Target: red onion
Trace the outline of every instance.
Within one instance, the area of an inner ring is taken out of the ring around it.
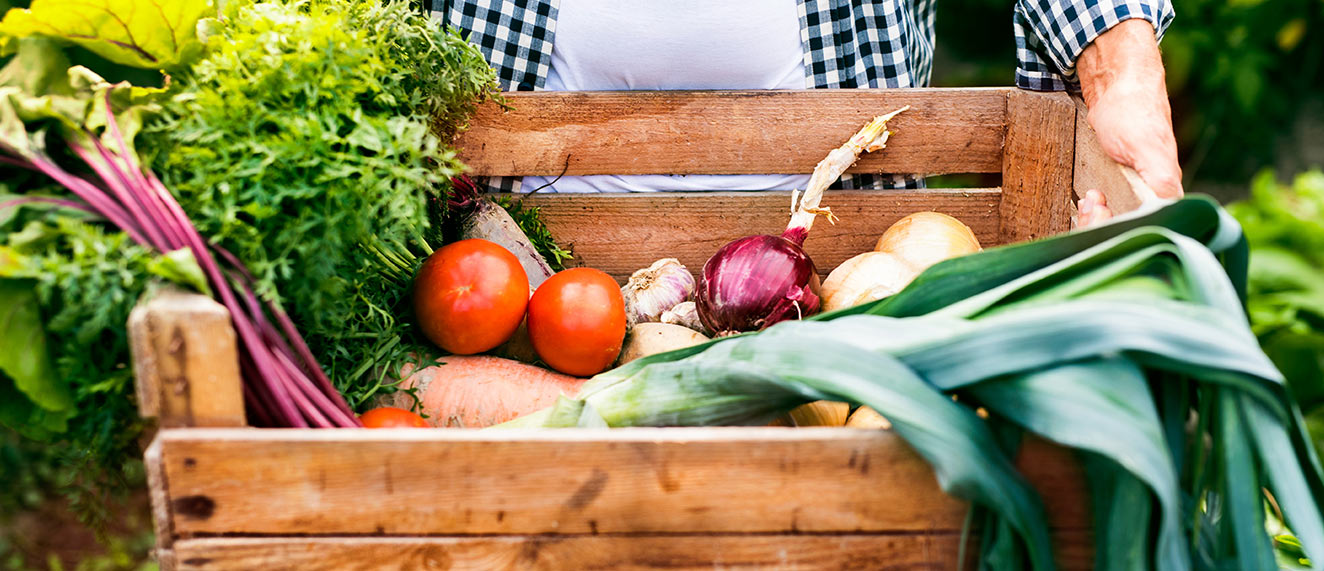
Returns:
[[[791,222],[781,236],[761,235],[742,238],[724,245],[705,263],[695,299],[700,321],[717,336],[760,330],[781,321],[801,318],[819,311],[818,276],[814,263],[801,247],[817,215],[825,215],[832,221],[830,209],[818,207],[823,191],[855,162],[861,152],[882,149],[890,134],[886,129],[886,121],[907,108],[889,114],[877,117],[840,147],[832,151],[816,167],[803,196],[793,193]]]
[[[818,295],[813,291],[817,285],[817,272],[813,262],[789,230],[782,236],[759,235],[742,238],[725,245],[705,263],[696,296],[696,304],[701,322],[718,336],[762,329],[775,323],[816,313],[821,305]],[[807,233],[800,230],[799,237],[802,242]]]

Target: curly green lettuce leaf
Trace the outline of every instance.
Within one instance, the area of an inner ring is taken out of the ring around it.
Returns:
[[[114,63],[149,69],[175,69],[188,64],[200,57],[203,52],[203,44],[197,34],[198,22],[206,16],[216,12],[210,0],[34,0],[29,9],[11,9],[0,23],[0,53],[7,54],[15,52],[17,39],[32,37],[45,37],[75,43]]]

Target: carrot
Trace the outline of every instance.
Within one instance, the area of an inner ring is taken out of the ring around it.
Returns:
[[[408,376],[401,384],[402,389],[418,387],[419,411],[426,415],[431,426],[475,428],[495,425],[552,405],[560,395],[574,396],[585,380],[514,361],[490,356],[449,356],[438,359],[439,365],[426,367],[412,374],[409,368],[402,372]],[[412,408],[413,400],[406,392],[399,391],[378,400],[377,406],[393,406],[406,409]]]

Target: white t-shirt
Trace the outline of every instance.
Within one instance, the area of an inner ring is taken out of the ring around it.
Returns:
[[[559,5],[550,69],[545,88],[551,91],[716,89],[803,89],[807,86],[796,0],[562,0]],[[810,175],[604,175],[562,178],[540,192],[615,192],[804,189]],[[556,177],[525,177],[520,190],[529,192],[548,183]]]

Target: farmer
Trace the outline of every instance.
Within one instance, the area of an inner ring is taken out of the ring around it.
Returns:
[[[778,89],[928,86],[932,64],[936,0],[430,0],[433,14],[477,44],[497,73],[504,90]],[[1119,163],[1133,167],[1160,197],[1177,198],[1183,194],[1158,39],[1174,15],[1167,0],[1016,0],[1013,22],[1018,60],[1016,85],[1030,90],[1080,90],[1090,110],[1089,119],[1107,153]],[[545,190],[556,192],[604,192],[664,190],[787,190],[806,186],[808,175],[564,176]],[[903,177],[856,176],[842,181],[845,188],[915,186],[921,182]],[[1110,217],[1101,194],[1093,190],[1079,203],[1081,225]],[[525,177],[522,184],[531,189],[553,182],[541,177]],[[505,190],[516,190],[521,181],[511,179],[497,182]]]

